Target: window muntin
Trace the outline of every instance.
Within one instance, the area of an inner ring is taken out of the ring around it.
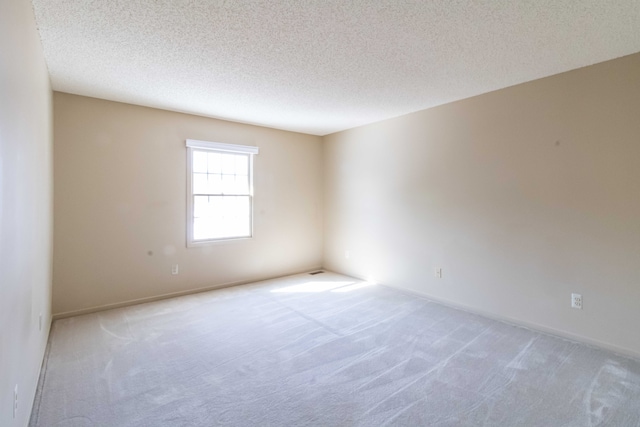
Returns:
[[[189,191],[188,222],[188,245],[229,239],[248,238],[252,236],[252,166],[253,154],[257,153],[257,147],[236,146],[230,144],[210,143],[188,140]]]

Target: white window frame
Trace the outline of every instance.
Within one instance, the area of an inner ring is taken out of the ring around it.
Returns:
[[[187,157],[187,247],[194,247],[228,241],[251,239],[253,235],[253,157],[259,153],[259,148],[254,146],[250,146],[186,139]],[[194,240],[193,236],[194,220],[194,204],[193,181],[193,151],[205,151],[242,154],[247,154],[249,159],[249,183],[250,235],[246,236],[219,238],[198,240]]]

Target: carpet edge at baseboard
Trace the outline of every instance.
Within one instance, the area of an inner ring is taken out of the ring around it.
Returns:
[[[270,280],[293,275],[302,274],[322,269],[322,265],[300,271],[295,271],[261,278],[257,278],[246,280],[242,280],[198,288],[168,293],[154,296],[146,297],[120,302],[101,305],[92,307],[53,314],[52,321],[87,314],[113,309],[163,300],[166,299],[211,291],[236,286]]]
[[[558,338],[571,341],[599,349],[610,351],[619,356],[635,359],[640,361],[640,353],[628,348],[583,336],[566,331],[545,326],[535,323],[500,315],[471,307],[451,301],[434,297],[425,293],[395,286],[384,284],[379,284],[382,286],[429,300],[436,303],[477,315],[493,320],[519,327]]]
[[[548,335],[590,346],[596,348],[612,352],[616,355],[640,361],[640,352],[624,347],[576,334],[563,330],[549,327],[535,323],[496,314],[452,301],[435,297],[426,293],[389,284],[377,283],[379,285],[407,294],[423,298],[436,303],[483,317]],[[359,280],[368,280],[357,275],[341,273],[338,271],[327,269],[326,270],[352,277]]]

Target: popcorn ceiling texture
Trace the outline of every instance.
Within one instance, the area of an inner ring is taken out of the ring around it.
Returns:
[[[335,0],[203,1],[183,0],[32,0],[54,90],[124,102],[321,135],[401,115],[640,51],[640,2],[636,0],[605,2],[598,0],[539,0],[521,3],[510,0],[459,1]]]

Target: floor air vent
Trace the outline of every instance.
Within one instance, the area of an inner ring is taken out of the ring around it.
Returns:
[[[315,275],[320,274],[325,272],[323,271],[317,271],[313,272],[308,273],[311,275]]]

